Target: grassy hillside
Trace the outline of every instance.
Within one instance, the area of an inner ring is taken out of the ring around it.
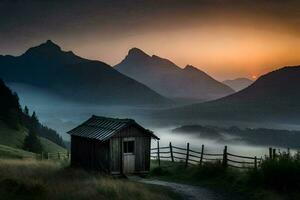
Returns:
[[[11,147],[4,145],[0,145],[0,158],[11,158],[9,159],[13,158],[15,159],[28,158],[35,157],[35,153],[33,153],[16,148]]]
[[[179,197],[172,192],[165,190],[164,188],[146,185],[129,181],[125,179],[118,179],[90,173],[81,170],[77,170],[63,167],[62,163],[57,162],[28,160],[24,161],[16,160],[0,160],[0,193],[1,199],[18,200],[16,199],[31,200],[49,199],[54,200],[71,200],[96,199],[100,200],[104,199],[117,200],[164,200],[179,199]]]
[[[24,128],[19,129],[21,130],[15,130],[9,127],[1,121],[0,122],[0,143],[1,145],[5,145],[16,148],[22,148],[23,142],[27,134],[26,131],[28,131]]]
[[[13,149],[18,148],[16,149],[21,149],[23,145],[23,142],[27,134],[27,130],[24,128],[20,128],[20,130],[15,130],[11,128],[10,128],[2,122],[0,120],[0,145],[2,146],[4,145],[12,148]],[[44,138],[40,138],[42,144],[45,152],[62,152],[67,150],[54,143]],[[5,149],[2,149],[2,155],[7,149],[8,148],[3,148]],[[10,151],[7,151],[8,155],[10,155]]]
[[[43,138],[40,138],[42,144],[45,152],[65,152],[66,150],[66,149],[60,146],[59,146],[51,141],[47,139]]]

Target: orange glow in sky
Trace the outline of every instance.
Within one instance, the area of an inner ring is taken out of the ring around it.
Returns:
[[[72,51],[82,57],[103,61],[113,66],[119,63],[126,56],[129,49],[136,47],[141,49],[150,55],[156,55],[170,60],[182,68],[189,64],[202,70],[219,80],[231,79],[241,77],[253,78],[284,66],[295,65],[300,65],[300,0],[294,0],[275,1],[265,0],[162,0],[158,3],[154,0],[145,1],[93,1],[88,4],[83,1],[79,1],[71,6],[66,2],[59,2],[53,1],[46,3],[49,12],[45,12],[39,1],[31,1],[31,5],[19,0],[19,6],[10,6],[6,9],[0,29],[0,55],[5,54],[19,55],[29,48],[50,39],[59,44],[63,49]],[[9,11],[16,8],[15,12]]]
[[[112,65],[114,65],[121,61],[126,55],[128,50],[133,47],[138,47],[150,55],[154,54],[164,58],[169,59],[181,67],[190,64],[208,73],[219,80],[241,77],[245,77],[254,79],[263,74],[283,66],[300,64],[300,41],[299,36],[280,32],[274,32],[266,30],[260,30],[244,27],[207,26],[199,26],[198,28],[180,29],[173,31],[152,31],[130,36],[116,40],[110,40],[99,42],[95,41],[79,45],[78,47],[74,46],[76,53],[89,58],[102,60]]]

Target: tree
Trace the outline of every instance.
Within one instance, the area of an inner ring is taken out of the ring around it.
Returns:
[[[31,129],[30,129],[28,134],[25,138],[23,146],[23,149],[31,152],[37,153],[41,153],[43,150],[42,144],[41,143],[36,133]]]
[[[14,129],[18,130],[19,128],[20,119],[19,114],[16,110],[12,109],[10,109],[7,115],[5,120],[8,126]]]
[[[16,93],[13,93],[5,84],[1,78],[0,81],[0,119],[8,124],[11,128],[18,129],[19,126],[21,121],[21,114],[22,112],[19,103],[19,99]]]
[[[31,129],[36,133],[38,133],[38,129],[40,124],[36,114],[34,110],[33,113],[31,117],[31,125],[30,129]]]
[[[25,106],[24,109],[24,114],[28,116],[29,116],[29,110],[27,106]]]

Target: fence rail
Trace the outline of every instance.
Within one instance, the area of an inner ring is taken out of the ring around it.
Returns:
[[[70,153],[68,152],[58,152],[56,153],[47,153],[47,159],[52,159],[65,160],[69,160],[70,158]]]
[[[243,169],[247,169],[252,168],[257,169],[260,165],[262,158],[253,157],[233,154],[228,152],[226,145],[222,153],[213,153],[205,152],[205,147],[203,144],[201,147],[201,151],[192,150],[188,142],[186,148],[175,146],[170,142],[168,146],[160,147],[158,140],[157,147],[151,149],[151,158],[157,160],[160,167],[161,165],[161,161],[166,161],[177,162],[179,161],[184,162],[185,166],[192,165],[201,165],[208,162],[220,162],[225,167],[230,167]]]
[[[72,155],[68,152],[59,152],[51,153],[43,152],[41,153],[32,153],[32,155],[23,155],[22,158],[25,159],[29,159],[46,160],[68,160],[70,159],[70,155]]]

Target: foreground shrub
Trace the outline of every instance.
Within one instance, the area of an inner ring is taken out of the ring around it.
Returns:
[[[258,171],[257,173],[261,176],[260,179],[264,185],[265,187],[277,190],[284,191],[299,190],[300,188],[300,157],[298,152],[295,156],[291,156],[287,153],[283,153],[279,155],[274,159],[267,159],[263,161],[261,167]]]
[[[198,167],[197,173],[197,177],[199,178],[206,179],[210,178],[214,178],[225,175],[227,172],[227,171],[223,166],[221,162],[208,162],[206,163],[200,167]]]

